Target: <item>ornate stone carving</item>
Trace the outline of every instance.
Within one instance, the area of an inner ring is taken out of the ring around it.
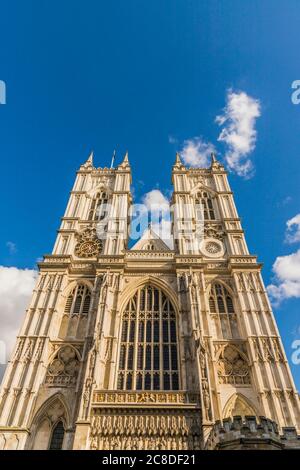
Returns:
[[[168,412],[164,411],[158,414],[153,414],[141,413],[135,410],[129,414],[120,412],[122,411],[117,409],[111,413],[100,410],[94,410],[91,425],[91,429],[90,448],[96,450],[173,450],[200,449],[200,437],[201,431],[199,414],[192,411],[178,413],[171,410]]]
[[[76,383],[80,364],[78,351],[70,345],[62,347],[55,356],[51,363],[49,364],[47,372],[45,381],[46,385],[51,386],[74,386]]]
[[[259,273],[257,272],[253,274],[254,276],[255,286],[257,291],[259,292],[263,292],[263,287],[261,282]]]
[[[26,347],[25,348],[24,358],[24,362],[27,362],[31,360],[33,353],[34,345],[34,341],[33,339],[29,339],[29,340]]]
[[[39,339],[37,347],[34,355],[34,359],[37,361],[40,360],[42,353],[45,340],[46,339],[43,338]]]
[[[22,338],[18,340],[18,343],[17,348],[15,354],[13,358],[13,360],[19,360],[21,356],[21,355],[25,340],[26,339]]]
[[[273,362],[274,360],[274,358],[272,350],[269,342],[268,339],[264,338],[262,338],[261,341],[263,351],[264,359],[269,362]]]
[[[219,379],[219,383],[223,384],[227,384],[240,385],[250,384],[250,372],[248,364],[244,358],[240,351],[231,345],[222,345],[217,366],[217,371]]]
[[[253,338],[252,341],[255,353],[255,358],[260,361],[263,361],[264,357],[263,358],[263,353],[262,353],[258,338]]]
[[[222,229],[222,225],[220,224],[209,223],[205,223],[204,230],[204,237],[207,238],[212,238],[217,239],[221,241],[223,240],[225,233]]]
[[[283,362],[284,360],[284,358],[282,350],[280,345],[279,340],[278,338],[273,338],[272,340],[274,352],[275,357],[276,361]]]
[[[212,419],[211,398],[210,396],[209,385],[207,367],[205,349],[200,346],[199,354],[201,373],[201,381],[202,397],[203,407],[202,412],[204,417],[207,421],[211,421]]]
[[[56,255],[49,255],[44,257],[43,263],[58,264],[62,264],[69,263],[71,258],[66,256]],[[46,276],[43,277],[46,278]]]
[[[234,256],[230,257],[230,263],[235,264],[247,264],[251,263],[252,264],[256,264],[257,258],[249,255],[247,257],[243,256]]]
[[[138,250],[136,251],[128,251],[126,254],[126,258],[129,259],[135,258],[138,259],[172,259],[174,256],[174,252],[167,252],[159,251],[161,252],[150,251],[146,251]]]
[[[105,338],[104,339],[105,343],[104,354],[104,362],[106,363],[110,361],[112,356],[113,340],[115,339],[112,337],[107,337]]]
[[[241,291],[246,291],[246,287],[243,276],[243,273],[239,273],[237,274],[238,280],[238,284],[240,292]]]
[[[246,281],[248,289],[251,292],[255,292],[256,289],[255,288],[254,282],[252,276],[252,275],[250,272],[249,274],[245,274]]]
[[[129,391],[125,392],[121,391],[95,391],[93,395],[93,404],[142,404],[164,404],[181,405],[185,403],[197,404],[199,400],[199,396],[197,393],[173,392],[141,392]]]
[[[97,256],[102,253],[103,245],[102,241],[98,238],[96,233],[96,229],[88,227],[81,232],[76,236],[77,240],[77,243],[75,247],[75,252],[76,256],[81,257],[93,257]]]

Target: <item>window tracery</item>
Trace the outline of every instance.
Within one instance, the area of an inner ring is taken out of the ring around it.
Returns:
[[[80,365],[80,360],[78,352],[70,345],[67,345],[59,349],[59,350],[49,365],[46,376],[45,383],[49,386],[71,386],[76,384],[78,374]]]
[[[90,221],[96,220],[100,221],[104,219],[107,215],[108,196],[106,192],[101,192],[103,193],[98,193],[94,199],[92,201],[88,217],[88,220],[92,220]]]
[[[91,293],[89,288],[84,284],[77,284],[68,296],[65,305],[64,312],[60,328],[59,337],[62,338],[69,337],[79,339],[84,337],[86,330],[87,321],[91,303]]]
[[[179,383],[176,315],[172,304],[162,291],[149,285],[136,292],[132,299],[130,299],[122,315],[121,340],[119,358],[119,367],[117,388],[123,390],[179,390]]]
[[[220,339],[226,339],[235,338],[239,337],[237,322],[237,316],[235,312],[234,307],[233,300],[230,294],[224,285],[220,283],[216,283],[212,285],[209,297],[209,308],[211,317],[213,324],[215,336]]]
[[[250,378],[250,370],[247,362],[241,353],[238,349],[229,344],[221,348],[221,352],[218,360],[217,371],[219,379],[219,383],[222,384],[243,385],[247,385],[251,383]]]
[[[206,191],[202,191],[198,193],[197,194],[195,202],[195,203],[202,206],[203,213],[203,217],[204,221],[209,220],[214,220],[216,219],[215,215],[215,211],[213,205],[212,199],[210,194]]]

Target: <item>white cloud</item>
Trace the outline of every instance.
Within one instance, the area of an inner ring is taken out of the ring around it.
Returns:
[[[185,140],[183,146],[180,153],[183,161],[187,165],[194,167],[208,167],[210,162],[210,155],[216,151],[214,145],[208,142],[204,142],[201,137],[194,137],[196,138]]]
[[[148,211],[155,213],[159,211],[164,212],[162,213],[169,212],[169,202],[167,198],[161,191],[157,189],[153,189],[142,197],[142,201]]]
[[[168,198],[158,189],[154,189],[142,196],[142,201],[145,206],[145,213],[151,222],[151,226],[153,231],[171,248],[173,243],[171,236],[171,221],[170,206]]]
[[[25,269],[19,269],[15,267],[8,267],[0,266],[0,322],[1,326],[0,335],[0,341],[4,341],[6,348],[6,359],[8,359],[11,353],[13,347],[25,313],[37,276],[37,272],[35,270]]]
[[[216,122],[223,127],[217,141],[223,141],[228,147],[225,155],[225,159],[230,169],[239,175],[245,177],[250,177],[253,172],[253,164],[250,158],[250,153],[254,150],[256,143],[256,139],[257,133],[255,128],[256,120],[260,115],[260,104],[259,100],[255,99],[243,92],[234,92],[230,89],[227,94],[227,102],[222,115],[216,116]]]
[[[275,275],[274,283],[268,286],[267,289],[273,303],[278,305],[282,300],[290,298],[300,298],[300,248],[298,251],[289,255],[277,257],[277,258],[273,266],[273,271]]]
[[[297,214],[296,216],[291,219],[288,220],[286,224],[287,228],[286,233],[286,237],[285,239],[287,243],[293,243],[300,242],[300,214]]]
[[[13,254],[17,252],[17,248],[15,243],[11,241],[7,241],[6,243],[6,247],[8,248],[10,254]]]

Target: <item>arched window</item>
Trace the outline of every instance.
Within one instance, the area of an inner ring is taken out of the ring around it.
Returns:
[[[105,192],[101,193],[98,193],[94,199],[92,201],[89,213],[88,220],[102,220],[107,216],[107,212],[108,196]]]
[[[224,408],[223,414],[223,418],[227,418],[236,416],[240,416],[245,419],[245,416],[257,416],[257,414],[254,408],[246,398],[239,394],[234,394],[228,401]]]
[[[209,306],[211,317],[213,321],[214,329],[214,335],[220,339],[224,339],[235,338],[239,337],[237,325],[237,317],[234,310],[233,300],[227,289],[220,283],[215,283],[211,288],[209,299]]]
[[[60,338],[73,337],[77,339],[81,339],[85,336],[89,311],[90,307],[91,299],[91,293],[89,289],[86,285],[82,284],[78,284],[72,291],[69,295],[66,301],[65,306],[60,328],[59,335]]]
[[[66,302],[65,307],[64,313],[74,315],[78,314],[87,315],[89,311],[90,304],[91,298],[90,291],[87,286],[83,285],[84,284],[80,284],[73,289],[73,290],[69,295]]]
[[[149,285],[139,289],[128,303],[122,315],[121,338],[117,389],[125,390],[179,390],[179,372],[176,315],[172,304],[162,291]]]
[[[197,195],[195,202],[196,204],[201,205],[203,212],[203,219],[206,220],[215,220],[215,213],[211,196],[208,192],[204,191],[200,191]]]
[[[61,450],[62,448],[64,437],[65,430],[62,421],[59,421],[54,427],[52,433],[50,442],[49,446],[49,450]]]
[[[147,243],[147,245],[146,243],[142,249],[145,251],[154,251],[155,249],[155,247],[153,243]]]

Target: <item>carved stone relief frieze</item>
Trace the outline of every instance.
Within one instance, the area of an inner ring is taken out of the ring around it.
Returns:
[[[129,413],[124,413],[120,410],[115,410],[115,413],[111,414],[103,410],[94,410],[91,424],[90,441],[90,448],[94,450],[185,450],[189,449],[193,450],[200,449],[200,439],[201,429],[199,413],[191,412],[182,412],[178,413],[171,410],[168,411],[162,410],[157,413],[138,412],[137,410],[133,410]]]

